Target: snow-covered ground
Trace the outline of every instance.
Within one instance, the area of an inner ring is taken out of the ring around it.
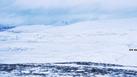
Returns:
[[[128,67],[122,65],[106,64],[101,63],[85,62],[65,62],[63,63],[57,63],[49,64],[51,63],[45,64],[47,63],[41,64],[42,63],[35,64],[31,63],[33,64],[0,64],[0,76],[3,77],[137,77],[137,71],[136,71],[132,69],[137,69],[136,67],[130,67],[126,68]]]
[[[136,17],[131,19],[107,20],[87,21],[77,23],[69,25],[63,26],[56,26],[36,25],[24,25],[16,27],[17,28],[10,29],[6,31],[0,32],[0,63],[39,63],[60,62],[82,61],[94,62],[103,63],[120,64],[125,65],[136,66],[137,64],[136,57],[137,59],[137,52],[135,51],[129,51],[129,49],[133,48],[137,48],[137,36],[136,38],[137,30],[137,26]]]

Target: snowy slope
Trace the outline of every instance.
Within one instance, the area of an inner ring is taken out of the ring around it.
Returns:
[[[35,25],[28,25],[30,26],[25,25],[19,26],[15,28],[2,32],[0,32],[0,63],[42,63],[55,62],[86,61],[104,63],[120,64],[125,65],[131,65],[136,66],[137,64],[136,57],[137,59],[137,52],[135,51],[129,51],[130,48],[137,48],[137,36],[136,38],[137,30],[137,25],[136,18],[132,19],[128,19],[110,20],[88,21],[82,22],[74,24],[63,26],[55,26]]]

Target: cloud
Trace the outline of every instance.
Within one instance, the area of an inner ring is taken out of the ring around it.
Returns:
[[[20,7],[25,8],[47,8],[45,9],[54,8],[71,8],[69,7],[79,6],[84,4],[84,5],[88,3],[86,2],[90,3],[88,2],[93,3],[91,5],[97,1],[95,0],[16,0],[15,4]]]
[[[132,10],[136,10],[137,8],[137,4],[136,6],[137,0],[101,0],[99,4],[100,4],[100,8],[104,11],[111,12],[119,11],[122,12],[120,11],[126,12],[124,11],[129,11],[129,9]]]
[[[1,5],[0,6],[0,23],[5,22],[3,23],[8,23],[25,24],[36,24],[36,21],[42,24],[49,23],[58,22],[65,20],[81,20],[92,19],[115,18],[120,18],[133,17],[137,17],[137,4],[136,6],[137,0],[0,0]]]
[[[86,7],[87,9],[96,8],[94,7],[99,8],[102,10],[109,11],[111,10],[112,11],[124,9],[137,9],[137,4],[136,6],[137,0],[16,0],[15,3],[15,5],[19,6],[17,7],[28,8],[34,9],[37,8],[47,8],[45,9],[54,8],[72,8],[76,10],[75,7],[80,7],[78,8]]]

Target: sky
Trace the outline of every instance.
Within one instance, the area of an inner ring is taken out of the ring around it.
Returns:
[[[88,20],[95,20],[114,19],[129,18],[133,18],[137,17],[137,0],[0,0],[0,24],[10,24],[19,25],[32,24],[30,25],[41,24],[52,25],[57,24],[59,25],[63,23],[68,24],[66,23],[71,23],[83,21]]]

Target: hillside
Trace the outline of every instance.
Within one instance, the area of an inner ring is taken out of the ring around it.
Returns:
[[[133,66],[137,65],[137,61],[135,61],[137,56],[137,52],[135,51],[129,51],[129,49],[133,48],[137,48],[137,41],[135,36],[137,32],[137,24],[136,19],[121,19],[117,20],[107,20],[89,21],[81,22],[69,25],[64,26],[60,26],[32,25],[23,25],[10,29],[0,32],[0,62],[3,63],[39,63],[60,62],[64,62],[81,61],[85,61],[103,63],[109,63],[127,65],[133,65]]]

